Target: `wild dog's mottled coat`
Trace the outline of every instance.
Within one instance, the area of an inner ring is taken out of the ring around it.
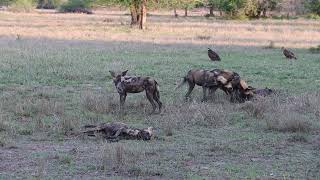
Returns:
[[[195,85],[203,86],[203,101],[206,100],[206,93],[208,88],[212,94],[214,92],[219,88],[223,90],[226,94],[231,96],[231,100],[233,103],[236,99],[240,102],[251,99],[253,97],[252,88],[247,85],[245,81],[241,80],[239,74],[232,71],[226,70],[216,69],[212,70],[194,69],[188,72],[181,83],[176,87],[178,88],[182,86],[187,81],[189,85],[189,89],[185,97],[187,98],[189,97]]]
[[[129,128],[126,124],[117,122],[115,123],[102,123],[98,125],[88,125],[84,126],[84,130],[81,132],[91,136],[95,136],[95,133],[103,133],[104,137],[107,139],[135,139],[150,140],[153,135],[153,128],[149,127],[145,129]]]
[[[139,93],[143,91],[146,91],[146,95],[153,108],[152,113],[154,113],[156,109],[156,104],[157,102],[159,108],[159,112],[161,112],[162,104],[160,100],[160,95],[158,87],[158,83],[153,79],[149,77],[129,76],[125,76],[128,70],[118,74],[114,73],[116,72],[110,71],[111,75],[116,88],[120,96],[120,108],[122,112],[123,108],[127,94],[128,93]]]

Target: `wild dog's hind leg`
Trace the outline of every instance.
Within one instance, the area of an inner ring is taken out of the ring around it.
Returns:
[[[195,86],[195,84],[193,83],[188,82],[189,88],[188,87],[188,92],[186,93],[185,98],[187,101],[190,97],[190,95]]]
[[[160,96],[158,88],[157,90],[156,88],[153,94],[153,98],[157,103],[159,107],[159,113],[161,113],[162,103],[160,100]]]
[[[154,113],[156,109],[156,105],[153,99],[153,94],[150,89],[146,89],[146,94],[147,98],[151,104],[153,109],[151,113],[152,115]]]

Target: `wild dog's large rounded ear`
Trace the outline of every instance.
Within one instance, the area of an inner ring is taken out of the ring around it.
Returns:
[[[122,72],[122,76],[125,76],[127,74],[128,70]]]
[[[115,77],[115,72],[110,70],[109,71],[112,77]]]

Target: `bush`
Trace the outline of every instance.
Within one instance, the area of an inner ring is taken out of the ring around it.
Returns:
[[[58,7],[60,5],[61,1],[59,0],[38,0],[37,7],[39,9],[54,9]]]
[[[244,4],[245,0],[221,0],[220,2],[219,0],[218,8],[223,11],[229,16],[234,16],[238,14],[238,10],[242,8]]]
[[[320,20],[320,15],[314,14],[315,13],[310,13],[306,15],[305,18],[310,19]]]
[[[61,5],[59,11],[65,13],[69,12],[74,13],[81,13],[92,14],[92,12],[90,8],[91,1],[89,0],[70,0],[65,3]]]
[[[34,1],[32,0],[17,0],[11,4],[9,10],[16,12],[30,12],[34,9],[35,5]]]
[[[309,10],[311,10],[309,11],[318,15],[320,15],[320,0],[308,0],[305,2],[305,7]]]
[[[309,51],[312,53],[320,53],[320,45],[316,46],[318,47],[313,47],[309,48]]]
[[[0,6],[7,6],[11,4],[12,2],[13,4],[13,0],[1,0],[0,2]]]
[[[254,0],[245,0],[244,5],[244,9],[245,15],[251,18],[255,18],[266,17],[267,15],[267,11],[274,10],[277,6],[279,2],[279,0],[262,0],[258,1]]]

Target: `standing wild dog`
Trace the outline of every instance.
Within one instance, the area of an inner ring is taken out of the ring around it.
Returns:
[[[158,88],[158,83],[153,79],[149,77],[137,76],[126,76],[127,70],[119,74],[117,74],[113,71],[109,71],[113,79],[114,84],[120,96],[120,110],[122,113],[124,105],[126,99],[127,93],[139,93],[146,90],[146,94],[147,98],[151,104],[153,109],[151,113],[155,113],[156,107],[155,101],[158,105],[159,109],[159,113],[161,112],[162,104],[160,100],[160,96]]]
[[[246,82],[240,78],[239,74],[235,72],[227,70],[215,69],[210,71],[215,74],[216,80],[218,85],[212,89],[213,92],[218,88],[222,89],[226,94],[231,96],[230,99],[231,102],[236,102],[234,101],[243,102],[249,100],[253,98],[253,89],[250,85],[249,87]]]
[[[202,101],[206,101],[207,91],[207,89],[210,89],[215,87],[218,85],[216,79],[215,74],[208,70],[200,69],[191,69],[183,79],[183,81],[175,88],[177,89],[187,82],[189,86],[187,94],[186,93],[185,98],[188,99],[189,98],[191,93],[195,86],[195,85],[202,86],[203,90],[203,96]]]
[[[195,85],[203,86],[203,97],[202,101],[206,100],[207,89],[209,88],[210,94],[215,92],[218,88],[224,91],[228,95],[230,95],[230,101],[233,102],[238,101],[243,102],[252,98],[253,97],[252,88],[245,83],[245,81],[241,80],[239,74],[228,70],[224,70],[216,69],[210,71],[201,69],[194,69],[190,70],[184,78],[182,82],[178,85],[176,89],[180,87],[188,81],[189,89],[185,97],[188,99]]]

